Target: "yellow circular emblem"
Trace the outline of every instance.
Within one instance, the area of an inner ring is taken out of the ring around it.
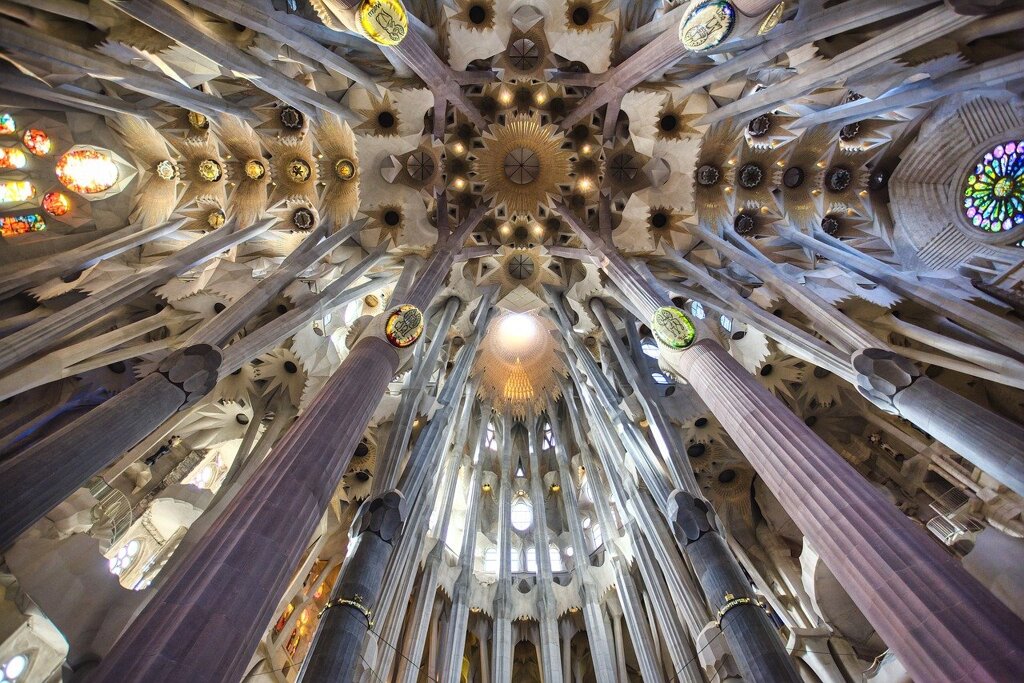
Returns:
[[[420,310],[413,305],[405,304],[393,310],[385,323],[385,335],[388,342],[398,348],[405,348],[416,342],[422,334],[424,329],[424,319]]]
[[[655,313],[652,320],[651,328],[657,342],[674,349],[684,349],[691,345],[696,337],[696,329],[688,315],[678,308],[674,307],[660,307]]]
[[[339,159],[335,166],[335,172],[339,179],[346,181],[350,180],[355,177],[356,171],[355,163],[348,159]]]
[[[785,2],[780,2],[772,9],[762,22],[758,30],[758,35],[763,35],[767,33],[777,26],[782,16],[785,9]]]
[[[363,0],[358,11],[359,25],[362,32],[368,39],[381,45],[390,46],[396,45],[402,41],[408,32],[408,21],[405,9],[399,0]]]
[[[680,24],[679,37],[684,46],[693,51],[700,51],[712,48],[723,42],[731,33],[735,23],[736,11],[730,3],[724,0],[707,0],[697,5],[691,12],[684,17]]]

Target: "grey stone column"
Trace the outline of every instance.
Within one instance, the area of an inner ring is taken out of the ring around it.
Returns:
[[[929,537],[898,510],[800,420],[745,371],[719,344],[701,339],[685,350],[670,352],[662,348],[662,362],[687,380],[717,418],[876,630],[899,657],[915,680],[1003,681],[1024,679],[1021,635],[1024,624]]]
[[[801,680],[790,658],[783,647],[778,634],[765,613],[757,604],[746,580],[714,524],[714,513],[705,501],[688,493],[678,490],[671,495],[668,513],[677,542],[684,549],[713,609],[738,667],[745,680],[754,681],[790,681],[797,683]]]
[[[393,543],[402,530],[407,512],[406,501],[399,491],[391,490],[362,504],[352,529],[352,541],[334,591],[322,617],[316,639],[311,646],[298,680],[312,681],[346,681],[352,679],[366,632],[374,629],[375,612],[387,563],[392,551]]]
[[[902,416],[940,442],[946,445],[1018,494],[1024,495],[1024,427],[990,411],[927,378],[920,375],[913,363],[891,351],[879,349],[867,349],[853,357],[853,365],[858,374],[858,391],[885,411]]]
[[[155,683],[184,680],[239,680],[276,606],[277,602],[350,461],[353,452],[385,388],[399,366],[399,356],[394,347],[378,336],[366,336],[356,343],[338,370],[266,460],[257,474],[250,479],[185,562],[170,577],[96,670],[92,681]]]
[[[175,352],[162,361],[158,370],[82,417],[0,465],[0,549],[6,548],[22,533],[77,490],[91,477],[108,465],[113,456],[128,449],[148,434],[167,416],[194,404],[208,393],[216,385],[220,354],[217,348],[206,345],[197,345]],[[146,396],[146,401],[135,401],[136,396]]]

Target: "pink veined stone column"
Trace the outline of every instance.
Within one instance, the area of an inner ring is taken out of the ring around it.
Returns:
[[[742,368],[722,347],[710,340],[702,340],[671,358],[671,364],[687,379],[723,426],[883,639],[896,652],[915,681],[933,683],[948,681],[1005,683],[1024,680],[1024,623],[963,569],[959,563],[894,507],[865,479]]]
[[[350,461],[352,453],[400,360],[396,350],[380,337],[370,336],[358,341],[332,378],[188,558],[164,585],[92,675],[89,682],[140,683],[240,680],[288,582]]]

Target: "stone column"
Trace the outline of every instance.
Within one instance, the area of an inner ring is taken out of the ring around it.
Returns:
[[[469,608],[468,599],[471,583],[474,579],[473,572],[479,517],[480,480],[484,469],[479,464],[479,455],[486,438],[486,422],[481,420],[472,458],[472,473],[469,484],[467,510],[459,559],[459,573],[452,590],[452,613],[447,641],[449,645],[444,670],[444,680],[454,683],[458,683],[461,672],[461,661],[464,652],[469,618]],[[489,415],[489,409],[483,413]]]
[[[746,681],[792,681],[797,683],[801,680],[766,614],[757,604],[748,583],[715,526],[713,512],[706,501],[677,489],[670,499],[668,514],[678,543],[685,551],[722,628],[738,668]]]
[[[537,572],[537,582],[535,589],[538,594],[539,622],[539,640],[541,656],[540,665],[544,681],[557,681],[562,677],[558,652],[557,614],[554,609],[555,601],[552,585],[553,581],[549,552],[548,530],[545,503],[544,482],[540,467],[537,418],[531,414],[527,421],[530,476],[530,494],[533,511],[533,525]]]
[[[141,682],[177,681],[188,677],[198,680],[239,680],[311,535],[335,491],[383,391],[399,367],[399,351],[380,336],[372,334],[360,339],[329,381],[188,558],[169,578],[94,673],[94,681]]]
[[[400,492],[392,490],[363,504],[353,525],[348,556],[343,566],[334,591],[322,617],[316,639],[311,646],[298,679],[310,681],[347,681],[354,671],[366,632],[374,629],[375,612],[383,578],[394,540],[401,532],[407,512],[407,503]]]
[[[493,603],[493,668],[492,683],[511,683],[512,669],[511,586],[511,504],[512,490],[511,483],[512,469],[510,452],[511,448],[511,430],[507,416],[502,422],[500,445],[501,453],[502,476],[499,487],[499,568],[497,586]]]
[[[593,575],[589,551],[582,526],[574,483],[569,466],[569,457],[564,444],[559,423],[555,420],[556,412],[555,405],[551,402],[548,409],[561,485],[561,492],[566,522],[569,528],[580,587],[580,595],[583,606],[583,613],[596,681],[600,683],[613,683],[615,679],[615,666],[611,657],[610,638],[604,628],[604,621],[601,616],[600,595]],[[571,672],[563,661],[563,674],[568,681]]]
[[[1013,680],[1024,677],[1019,633],[1024,632],[1024,624],[886,499],[781,402],[771,394],[716,342],[703,338],[686,346],[678,333],[672,341],[685,347],[676,349],[659,340],[662,368],[687,380],[722,425],[886,643],[896,652],[912,676],[920,680]],[[621,257],[589,233],[577,219],[569,224],[604,260],[602,266],[613,281],[627,284],[623,288],[635,307],[652,315],[659,306],[671,306],[662,293],[653,291]]]
[[[662,364],[687,380],[720,422],[885,642],[893,649],[916,680],[1003,681],[1024,678],[1019,634],[1024,632],[1024,624],[894,506],[713,341],[702,339],[682,351],[662,347]]]
[[[1024,427],[998,415],[921,375],[909,360],[891,351],[880,349],[866,349],[853,358],[853,365],[858,374],[858,391],[885,411],[905,418],[937,440],[962,455],[972,463],[1015,492],[1024,496]]]
[[[157,370],[133,386],[134,391],[121,392],[87,414],[89,429],[84,435],[78,421],[64,427],[44,440],[4,462],[0,469],[0,549],[8,547],[17,537],[78,489],[91,477],[109,464],[111,457],[110,445],[128,448],[146,436],[162,418],[195,404],[216,385],[220,354],[218,350],[206,345],[197,345],[175,352],[162,361]],[[141,403],[132,399],[137,395],[145,395],[148,399]]]

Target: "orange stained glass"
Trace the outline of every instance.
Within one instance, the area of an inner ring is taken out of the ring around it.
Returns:
[[[43,131],[39,129],[27,129],[22,137],[22,141],[25,147],[33,154],[37,156],[47,156],[52,150],[52,142],[48,135]]]
[[[20,169],[25,166],[27,159],[25,155],[20,149],[13,147],[0,147],[0,169]]]
[[[50,192],[43,195],[42,204],[43,209],[52,215],[57,216],[61,216],[67,214],[71,208],[71,201],[64,193],[58,192]]]
[[[73,191],[86,194],[102,192],[113,186],[118,181],[118,168],[107,152],[89,149],[77,149],[65,153],[58,161],[55,169],[58,178],[63,185]]]
[[[45,230],[45,223],[41,215],[37,213],[23,215],[3,217],[0,221],[0,233],[4,237],[8,237],[33,232]]]

